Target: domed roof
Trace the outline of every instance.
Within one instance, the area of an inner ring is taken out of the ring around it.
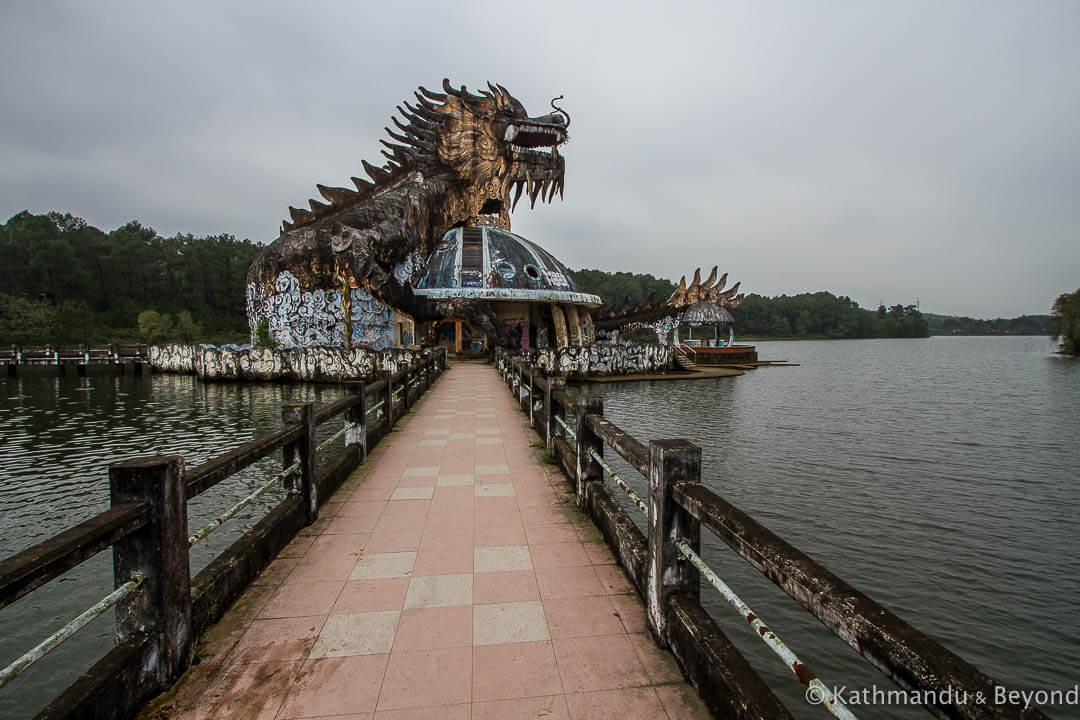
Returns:
[[[435,298],[453,298],[464,297],[481,299],[546,301],[590,305],[598,305],[602,302],[598,296],[579,292],[567,268],[541,247],[519,236],[496,227],[482,226],[475,228],[455,228],[447,232],[427,262],[427,271],[414,291],[417,295]]]
[[[734,325],[734,319],[730,312],[724,307],[708,300],[697,302],[689,307],[685,312],[682,319],[682,324],[698,326],[703,325]]]

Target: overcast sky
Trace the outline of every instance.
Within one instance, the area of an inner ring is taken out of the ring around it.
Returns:
[[[1080,286],[1080,2],[912,2],[586,3],[543,0],[457,3],[5,2],[0,8],[0,215],[5,219],[19,210],[71,212],[108,231],[134,218],[165,235],[227,233],[269,243],[290,205],[305,206],[317,183],[346,186],[351,175],[362,175],[361,158],[380,164],[379,140],[396,106],[418,85],[502,83],[537,116],[561,93],[573,122],[566,157],[566,199],[529,210],[523,202],[512,218],[514,231],[542,244],[570,266],[646,272],[671,278],[717,264],[746,290],[768,295],[820,290],[849,295],[866,307],[920,301],[923,311],[989,317],[1048,312],[1053,297]]]

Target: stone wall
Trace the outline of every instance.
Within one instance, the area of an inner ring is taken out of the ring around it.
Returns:
[[[389,370],[396,372],[412,361],[434,351],[423,351],[402,349],[373,350],[366,348],[312,347],[281,349],[260,348],[238,349],[171,344],[150,347],[150,364],[154,370],[166,372],[191,373],[207,380],[258,380],[341,381],[355,380]]]
[[[563,349],[538,349],[523,351],[519,355],[540,366],[549,375],[585,377],[638,374],[656,372],[671,368],[672,352],[670,347],[652,343],[595,343],[584,347],[571,347]]]

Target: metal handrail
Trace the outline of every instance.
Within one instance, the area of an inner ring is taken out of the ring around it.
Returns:
[[[346,433],[349,427],[344,427],[338,432],[317,446],[317,451],[321,451],[327,447]]]
[[[590,449],[591,457],[598,463],[633,502],[637,508],[643,512],[647,518],[649,515],[649,508],[640,498],[622,479],[595,449]]]
[[[0,671],[0,689],[7,684],[71,636],[140,587],[143,581],[142,577],[136,575],[97,603],[70,621],[60,629]]]
[[[300,469],[301,463],[298,461],[268,481],[230,508],[193,534],[188,539],[189,547],[193,547],[204,540],[209,534],[218,528],[245,507],[264,494],[279,483],[283,481],[285,477]]]
[[[808,693],[814,693],[813,698],[820,701],[833,715],[841,720],[856,720],[856,716],[835,695],[761,619],[734,592],[688,545],[685,541],[677,541],[676,547],[714,588],[718,590],[728,603],[732,607],[741,614],[748,624],[773,652],[780,657],[800,681],[808,687]]]

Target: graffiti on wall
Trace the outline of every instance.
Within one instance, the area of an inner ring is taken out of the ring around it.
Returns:
[[[653,372],[669,368],[672,355],[669,347],[652,343],[598,343],[590,346],[558,349],[536,349],[523,351],[515,356],[524,358],[529,364],[538,365],[548,374],[581,377],[635,374]]]
[[[247,312],[254,342],[256,329],[261,322],[266,320],[269,336],[283,348],[344,345],[344,320],[343,299],[341,291],[319,289],[309,292],[301,292],[297,278],[291,272],[282,271],[275,280],[272,294],[264,286],[251,283],[246,289]],[[362,288],[354,288],[350,292],[353,333],[353,344],[374,349],[386,349],[394,346],[394,311]]]
[[[156,371],[192,373],[205,380],[273,380],[284,379],[302,381],[344,381],[357,380],[388,371],[397,372],[415,360],[428,357],[434,350],[421,351],[404,349],[389,349],[378,351],[365,348],[349,348],[317,347],[278,349],[256,347],[243,349],[174,344],[150,347],[150,364]]]

